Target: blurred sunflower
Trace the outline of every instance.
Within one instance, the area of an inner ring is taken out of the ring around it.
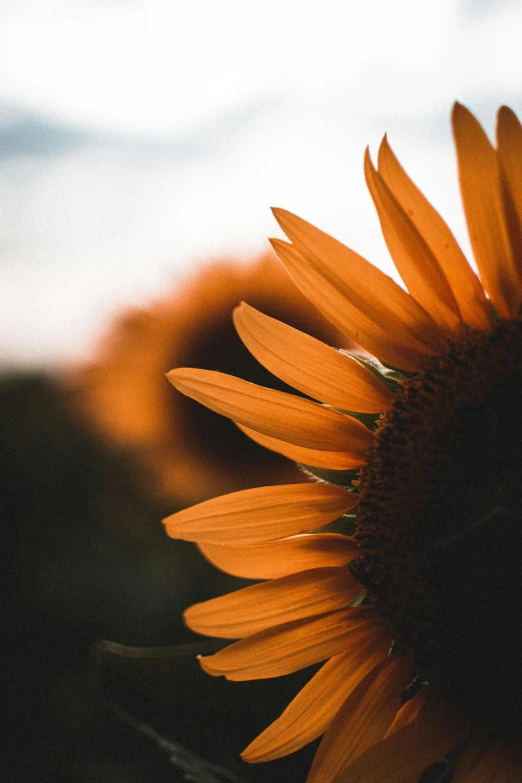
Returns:
[[[206,266],[182,288],[147,310],[128,311],[120,317],[100,347],[96,360],[81,370],[77,388],[80,405],[112,441],[135,452],[147,467],[156,483],[156,493],[176,500],[179,507],[251,485],[261,475],[268,484],[303,480],[303,473],[278,454],[270,452],[253,442],[245,452],[243,435],[232,422],[218,418],[187,398],[175,397],[164,376],[172,366],[196,364],[211,369],[219,365],[232,373],[238,373],[255,382],[274,385],[279,389],[287,388],[260,366],[236,337],[230,312],[245,297],[273,316],[286,318],[295,326],[304,328],[309,323],[315,335],[333,343],[344,340],[344,345],[350,344],[335,327],[325,323],[305,297],[297,290],[272,254],[266,254],[250,264],[222,261]],[[222,458],[224,448],[229,457],[226,463]]]
[[[168,377],[177,389],[237,422],[253,439],[309,467],[321,482],[244,490],[174,514],[165,520],[170,536],[196,541],[208,559],[227,572],[266,581],[187,609],[186,623],[199,633],[240,640],[201,661],[204,670],[234,680],[271,678],[326,661],[283,713],[242,754],[247,762],[267,761],[292,752],[324,733],[308,779],[309,783],[411,783],[421,779],[460,783],[513,782],[522,780],[522,567],[522,340],[522,126],[509,108],[499,109],[495,148],[469,110],[457,104],[452,115],[462,198],[478,274],[469,265],[447,225],[403,170],[385,138],[380,146],[377,170],[366,153],[365,174],[387,244],[406,290],[346,246],[289,212],[275,209],[275,216],[291,242],[271,242],[298,287],[333,324],[370,353],[337,351],[243,303],[235,312],[235,324],[242,341],[263,365],[312,400],[270,390],[221,373],[192,369],[174,369]]]

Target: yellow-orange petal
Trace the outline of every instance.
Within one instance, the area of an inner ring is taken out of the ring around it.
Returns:
[[[164,522],[168,536],[197,542],[202,541],[245,543],[274,540],[319,528],[335,520],[358,504],[358,496],[333,485],[316,483],[262,487],[240,491],[208,500],[167,517]]]
[[[522,126],[513,111],[504,105],[498,112],[497,125],[498,155],[500,163],[502,186],[502,192],[507,226],[512,248],[514,260],[519,276],[522,272]]]
[[[313,568],[343,566],[358,556],[359,551],[354,541],[347,536],[333,533],[304,534],[267,542],[242,546],[204,542],[198,544],[199,549],[207,559],[223,571],[236,576],[253,579],[272,579]]]
[[[482,282],[494,306],[502,318],[516,317],[522,298],[522,287],[518,272],[515,267],[508,235],[502,203],[499,164],[497,154],[484,131],[474,116],[464,107],[457,103],[454,108],[452,118],[458,162],[461,193],[471,244]]]
[[[387,410],[392,404],[393,394],[381,380],[364,366],[347,355],[300,331],[260,312],[243,302],[234,312],[234,322],[239,336],[253,356],[271,372],[296,389],[318,400],[338,408],[365,413],[378,413]]]
[[[411,664],[398,657],[386,659],[371,671],[346,700],[329,727],[319,747],[307,779],[307,783],[331,783],[340,771],[346,767],[369,747],[382,740],[401,705],[401,695],[411,676]]]
[[[191,606],[184,613],[185,622],[191,629],[199,633],[220,638],[239,639],[282,624],[346,607],[361,591],[361,585],[346,567],[329,567],[302,571],[255,585]]]
[[[486,330],[491,327],[488,303],[483,289],[476,275],[470,266],[448,225],[410,178],[395,155],[385,136],[380,146],[378,156],[378,171],[396,199],[405,211],[437,259],[451,287],[463,319],[472,328]]]
[[[292,753],[322,734],[326,729],[344,702],[371,670],[386,657],[390,642],[389,633],[382,628],[376,627],[374,633],[361,637],[359,644],[352,644],[349,652],[339,654],[326,663],[322,667],[292,701],[278,719],[274,722],[245,749],[241,755],[245,761],[253,763],[269,761]]]
[[[389,277],[348,248],[302,220],[311,236],[310,240],[300,222],[298,232],[282,227],[293,236],[305,237],[306,241],[296,241],[292,244],[275,239],[270,240],[275,251],[302,292],[330,321],[359,344],[386,363],[402,369],[415,371],[427,364],[427,356],[439,354],[445,349],[446,343],[433,321],[418,303]],[[289,215],[278,210],[274,212],[283,225],[280,214]]]
[[[390,322],[390,332],[386,333],[382,324],[374,318],[369,318],[364,309],[363,303],[353,304],[343,282],[330,273],[320,262],[302,254],[290,243],[277,239],[270,239],[273,248],[295,283],[304,295],[337,327],[357,343],[391,366],[408,371],[416,371],[424,367],[430,354],[442,353],[443,349],[425,349],[414,339],[404,333],[400,324]]]
[[[367,148],[364,163],[366,182],[378,214],[384,238],[395,265],[411,296],[428,312],[448,338],[455,339],[462,335],[463,325],[457,303],[445,275],[430,248],[410,218],[374,167]]]
[[[310,262],[318,263],[326,278],[340,285],[339,291],[344,291],[349,302],[386,332],[392,329],[395,337],[406,336],[408,346],[418,346],[420,351],[429,353],[447,344],[436,324],[424,308],[410,296],[391,278],[347,246],[291,212],[277,208],[272,210],[279,224],[299,253]],[[418,329],[424,333],[418,334]]]
[[[453,709],[443,705],[435,705],[432,700],[427,700],[417,719],[398,731],[392,734],[368,749],[334,778],[334,783],[403,783],[413,780],[418,780],[425,768],[442,758],[465,739],[469,732],[470,725],[462,716]]]
[[[330,451],[309,449],[302,447],[273,438],[241,425],[236,422],[237,426],[250,438],[260,445],[281,454],[286,457],[297,462],[308,466],[333,470],[352,470],[366,464],[367,460],[362,452],[352,452]]]
[[[228,680],[239,681],[263,679],[285,675],[327,659],[351,648],[352,644],[359,644],[362,635],[373,633],[377,620],[375,610],[371,607],[355,607],[340,610],[309,618],[293,621],[277,627],[268,629],[234,643],[213,655],[199,658],[202,668],[210,674],[217,676],[224,675]]]
[[[336,451],[356,451],[368,447],[374,438],[372,434],[359,420],[300,397],[266,388],[220,372],[183,368],[178,368],[167,373],[168,379],[178,390],[213,410],[263,434],[307,448]]]

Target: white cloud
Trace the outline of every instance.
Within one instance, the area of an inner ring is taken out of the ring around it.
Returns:
[[[273,203],[303,214],[387,269],[391,269],[362,176],[362,154],[368,141],[375,151],[384,130],[409,171],[427,191],[466,244],[449,129],[449,110],[455,97],[468,104],[492,130],[495,107],[505,101],[522,110],[521,69],[517,31],[522,27],[522,9],[499,6],[498,13],[465,20],[462,6],[450,0],[423,3],[413,0],[371,2],[267,0],[256,5],[239,0],[214,0],[84,3],[78,0],[19,12],[9,2],[0,6],[0,160],[1,260],[0,357],[30,361],[66,359],[86,350],[110,310],[127,302],[143,303],[203,259],[222,253],[249,254],[266,245],[265,235],[278,232],[267,208]]]

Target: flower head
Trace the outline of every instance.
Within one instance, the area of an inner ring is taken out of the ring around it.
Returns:
[[[309,324],[315,335],[327,340],[348,342],[334,327],[326,323],[295,287],[272,254],[265,254],[249,264],[223,260],[208,264],[184,285],[145,310],[132,310],[124,313],[105,337],[95,360],[82,370],[78,385],[81,406],[112,441],[136,453],[149,473],[158,495],[183,506],[206,499],[222,491],[233,491],[249,486],[257,479],[270,483],[302,480],[295,466],[274,452],[269,452],[253,442],[244,450],[245,439],[232,422],[216,417],[190,399],[173,395],[164,375],[173,365],[194,364],[208,368],[221,367],[260,383],[279,382],[263,369],[237,339],[232,322],[232,310],[242,298],[247,298],[259,307],[300,327]],[[224,444],[230,455],[228,464],[222,460]]]
[[[522,127],[509,108],[499,110],[496,148],[469,111],[457,104],[452,115],[462,198],[478,275],[467,261],[446,223],[406,174],[384,138],[375,168],[367,152],[364,171],[388,248],[406,288],[400,286],[349,248],[289,212],[275,209],[275,216],[291,242],[271,242],[297,286],[334,325],[362,347],[360,351],[338,351],[243,304],[235,313],[236,328],[245,345],[266,368],[308,396],[306,400],[217,373],[177,368],[168,377],[179,390],[237,422],[251,438],[306,466],[316,483],[246,490],[208,501],[164,520],[171,536],[196,541],[206,557],[227,572],[266,581],[187,609],[186,621],[195,631],[238,641],[200,662],[206,671],[235,681],[278,676],[321,662],[326,662],[280,716],[242,754],[247,761],[267,761],[289,753],[324,733],[308,779],[309,783],[414,783],[434,764],[454,783],[521,780],[522,776],[522,620],[522,518],[522,320]]]

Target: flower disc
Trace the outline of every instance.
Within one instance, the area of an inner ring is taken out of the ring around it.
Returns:
[[[473,332],[442,356],[433,359],[426,370],[405,381],[391,410],[383,416],[367,467],[362,470],[360,487],[361,499],[357,513],[357,539],[362,551],[359,575],[382,614],[393,626],[398,650],[410,656],[420,676],[469,709],[476,718],[489,724],[522,722],[522,621],[520,612],[522,596],[522,324],[513,321],[501,323],[489,334]]]

